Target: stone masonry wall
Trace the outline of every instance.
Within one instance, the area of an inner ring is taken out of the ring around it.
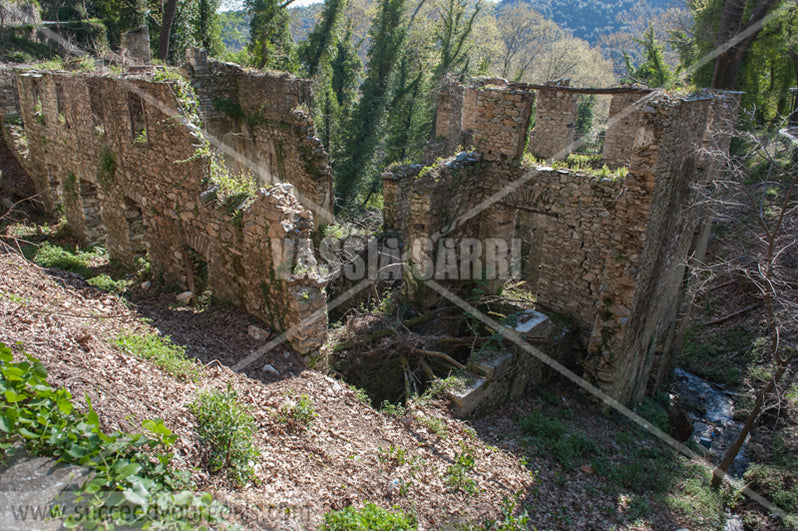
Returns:
[[[129,264],[146,251],[154,270],[166,282],[199,292],[193,272],[202,260],[207,266],[207,282],[216,296],[231,301],[279,331],[289,331],[288,340],[294,349],[304,354],[319,348],[326,335],[326,303],[322,283],[309,273],[295,274],[290,248],[308,264],[314,265],[309,236],[313,225],[312,214],[299,203],[290,184],[278,184],[263,188],[237,205],[220,205],[209,180],[213,169],[191,112],[190,90],[176,88],[176,81],[153,81],[152,70],[135,75],[112,76],[100,73],[74,74],[51,72],[18,72],[16,77],[22,118],[30,151],[23,159],[26,169],[51,206],[61,201],[69,223],[86,244],[104,239],[112,259]]]
[[[640,93],[631,93],[627,94],[617,94],[612,97],[608,117],[608,124],[603,151],[603,159],[610,167],[628,166],[631,160],[637,131],[637,123],[639,119],[640,110],[648,96]]]
[[[145,25],[123,33],[120,35],[120,48],[127,51],[130,58],[145,64],[149,63],[151,59],[151,55],[149,31],[149,27]]]
[[[578,107],[578,94],[553,90],[538,90],[535,123],[531,136],[529,149],[532,154],[542,159],[564,159],[571,150],[574,138]],[[568,81],[546,83],[546,85],[554,87],[561,86],[568,86]]]
[[[537,296],[538,305],[571,316],[588,344],[587,375],[609,394],[624,403],[643,396],[650,380],[656,385],[669,365],[684,309],[688,257],[701,252],[702,210],[696,207],[696,187],[711,173],[700,149],[715,115],[722,113],[727,123],[737,115],[734,105],[719,106],[724,94],[682,99],[658,92],[637,110],[638,121],[629,125],[635,132],[627,173],[598,176],[542,166],[524,166],[519,154],[502,163],[479,152],[459,154],[421,172],[414,166],[393,168],[383,175],[385,182],[386,226],[404,234],[406,244],[426,235],[442,233],[455,239],[465,237],[521,239],[522,277]],[[497,198],[489,207],[475,211],[473,207],[491,197]],[[498,88],[491,96],[502,96]],[[468,220],[452,224],[452,219]]]
[[[19,114],[16,92],[14,69],[9,65],[0,65],[0,116],[3,116],[6,120],[17,118]]]
[[[3,26],[39,25],[41,21],[38,5],[32,2],[5,0],[0,0],[0,20]]]
[[[333,184],[328,159],[309,115],[310,95],[310,81],[282,73],[246,71],[234,64],[208,60],[202,50],[192,49],[187,53],[188,64],[184,70],[198,97],[201,116],[215,149],[223,156],[226,166],[236,173],[251,173],[263,185],[282,182],[293,184],[301,203],[312,212],[317,226],[332,221]]]
[[[476,115],[472,124],[474,143],[485,159],[494,161],[515,160],[523,156],[526,144],[532,109],[535,99],[534,93],[528,91],[491,85],[485,85],[477,90],[475,99]]]
[[[511,160],[521,155],[523,150],[543,159],[564,159],[572,151],[578,110],[578,91],[585,90],[612,95],[608,126],[602,159],[611,169],[629,165],[637,129],[640,109],[652,90],[631,88],[626,92],[617,93],[618,89],[570,89],[567,81],[549,82],[544,87],[508,82],[500,78],[475,78],[472,85],[463,88],[455,79],[446,79],[439,89],[436,139],[425,146],[424,161],[429,162],[455,154],[458,146],[466,150],[476,147],[488,158],[495,158],[491,153],[498,153],[496,160]],[[534,108],[534,126],[527,136],[529,120]]]

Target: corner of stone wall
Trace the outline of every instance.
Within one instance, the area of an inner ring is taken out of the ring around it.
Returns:
[[[120,47],[123,54],[127,54],[131,59],[145,64],[149,64],[151,60],[151,56],[149,32],[149,27],[144,25],[121,34],[120,39]]]
[[[540,88],[537,95],[534,128],[530,136],[528,151],[539,158],[547,159],[565,159],[570,152],[573,144],[578,110],[578,94],[556,90],[557,87],[566,87],[571,85],[569,80],[550,81],[545,84],[553,89]]]
[[[486,161],[509,162],[516,162],[520,161],[527,146],[532,109],[535,101],[535,93],[526,89],[486,84],[475,91],[474,97],[475,107],[473,129],[475,149],[480,152]]]

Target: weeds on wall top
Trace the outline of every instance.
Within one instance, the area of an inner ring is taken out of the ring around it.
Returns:
[[[553,161],[550,166],[555,170],[564,170],[593,177],[600,181],[604,179],[614,181],[627,178],[628,173],[628,167],[621,167],[612,169],[606,164],[602,164],[602,155],[571,153],[563,160]],[[523,157],[523,165],[527,167],[536,167],[547,164],[547,161],[540,159],[529,153],[525,153]]]
[[[161,66],[154,73],[152,78],[154,82],[169,83],[172,87],[177,101],[183,113],[183,116],[187,123],[192,124],[198,128],[202,125],[199,112],[199,103],[193,88],[189,82],[182,76],[176,68],[171,67]]]

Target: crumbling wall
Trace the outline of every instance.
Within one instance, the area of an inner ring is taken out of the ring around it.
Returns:
[[[235,172],[254,174],[262,185],[284,182],[294,186],[301,203],[313,213],[317,225],[332,222],[333,180],[327,157],[310,117],[311,88],[309,80],[298,78],[285,73],[247,71],[234,64],[208,60],[203,50],[192,49],[187,52],[188,62],[185,72],[196,92],[205,128],[216,150],[223,156],[226,166]]]
[[[4,27],[12,26],[35,25],[41,24],[41,18],[38,5],[33,2],[6,0],[0,0],[0,20]]]
[[[530,141],[530,151],[533,155],[545,159],[564,159],[570,152],[573,144],[578,108],[578,94],[562,91],[542,89],[538,91],[535,121]],[[546,86],[557,87],[570,85],[568,80],[554,82],[547,82]]]
[[[406,246],[434,233],[447,236],[455,242],[465,238],[520,240],[520,276],[532,290],[539,305],[571,317],[587,341],[586,375],[612,396],[624,402],[641,398],[650,380],[656,386],[669,366],[684,310],[688,257],[701,251],[701,235],[705,231],[701,208],[697,208],[697,188],[713,171],[701,148],[706,143],[705,132],[721,126],[726,132],[737,110],[722,94],[682,99],[658,92],[646,98],[646,105],[632,109],[628,126],[634,133],[632,148],[628,153],[628,170],[593,173],[535,165],[528,166],[521,162],[522,152],[494,131],[475,129],[477,152],[460,154],[419,171],[416,167],[397,167],[384,173],[387,226],[404,234]],[[491,99],[513,102],[517,90],[510,87],[488,89]],[[477,123],[491,123],[488,108],[478,106]],[[501,105],[492,107],[500,111],[492,123],[498,124],[507,113]],[[517,122],[512,138],[519,138],[526,128]],[[629,108],[630,98],[620,98],[616,108]],[[463,284],[434,278],[454,290]],[[409,260],[417,259],[410,248]],[[423,288],[423,278],[414,284]],[[477,102],[483,89],[477,89]]]
[[[259,189],[255,194],[222,203],[213,184],[218,169],[213,166],[191,109],[195,105],[188,85],[178,87],[175,81],[153,81],[152,71],[141,71],[139,75],[76,74],[45,72],[19,72],[16,76],[21,114],[30,150],[23,162],[50,206],[62,203],[69,223],[86,244],[104,238],[111,258],[130,265],[145,252],[161,279],[197,293],[201,291],[194,274],[200,260],[207,269],[207,283],[216,296],[233,302],[280,331],[285,331],[293,348],[304,354],[320,347],[326,335],[326,304],[322,282],[312,275],[313,258],[309,238],[313,223],[312,214],[299,203],[290,184],[277,184]],[[296,257],[311,268],[295,273]]]
[[[144,64],[150,63],[151,55],[149,29],[148,25],[144,25],[121,34],[120,39],[120,48],[128,57]]]
[[[19,112],[16,93],[15,78],[13,68],[9,65],[0,65],[0,115],[5,120],[9,121],[18,118]]]
[[[634,148],[637,131],[637,125],[640,115],[640,110],[645,104],[646,94],[633,92],[625,94],[617,94],[612,97],[609,110],[608,123],[602,155],[604,162],[611,166],[625,166],[629,165]]]

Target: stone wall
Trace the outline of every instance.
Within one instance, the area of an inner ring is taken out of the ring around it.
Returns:
[[[533,131],[530,140],[530,151],[533,155],[545,159],[564,159],[570,151],[573,143],[578,109],[578,94],[562,91],[542,89],[538,91],[535,122]],[[566,81],[545,83],[548,86],[555,87],[568,86],[570,82]]]
[[[154,80],[153,69],[138,69],[138,74],[115,76],[105,73],[16,72],[19,103],[29,149],[22,162],[50,207],[61,202],[69,224],[85,244],[104,240],[111,258],[130,265],[146,252],[154,270],[162,280],[198,294],[208,286],[216,296],[234,303],[279,331],[288,331],[287,339],[294,349],[304,354],[319,348],[326,335],[326,304],[322,282],[312,275],[313,257],[310,245],[313,215],[297,201],[291,184],[274,184],[232,203],[221,204],[213,183],[215,169],[208,155],[207,143],[199,132],[190,87],[184,82]],[[298,254],[312,270],[294,273]],[[196,277],[195,270],[207,270],[207,278]]]
[[[128,57],[143,64],[149,63],[151,59],[150,39],[148,26],[145,25],[123,33],[120,35],[120,48],[127,53]]]
[[[658,385],[671,365],[684,317],[688,257],[700,258],[705,247],[706,223],[697,202],[696,186],[710,178],[714,167],[702,150],[710,132],[726,142],[729,123],[736,115],[736,98],[720,94],[683,99],[658,92],[633,112],[639,120],[629,125],[635,133],[627,169],[604,175],[521,163],[521,152],[502,161],[481,152],[463,153],[420,171],[416,166],[393,167],[384,174],[386,226],[403,234],[406,246],[426,236],[437,235],[458,241],[466,237],[520,239],[521,277],[536,296],[538,305],[573,318],[589,348],[585,374],[613,397],[624,402],[639,398],[653,385]],[[423,279],[410,280],[410,291],[425,296]],[[484,146],[496,137],[485,133],[479,141],[479,126],[474,132],[476,146]],[[464,283],[435,278],[455,291]],[[517,89],[505,88],[503,98],[511,101]],[[497,88],[490,93],[494,99],[502,99],[502,90]],[[494,154],[506,144],[506,140],[496,140]],[[410,248],[409,260],[417,259]]]
[[[0,116],[7,120],[14,119],[19,116],[18,102],[17,102],[15,77],[13,69],[10,65],[4,65],[0,64]]]
[[[234,64],[208,60],[203,50],[192,49],[187,52],[188,64],[184,70],[191,82],[198,97],[202,118],[213,145],[224,158],[226,165],[236,173],[251,173],[263,185],[282,182],[291,183],[295,188],[300,202],[313,213],[317,226],[332,221],[333,183],[327,157],[310,117],[311,90],[310,81],[282,73],[247,71]]]
[[[41,21],[38,5],[32,2],[5,0],[0,0],[0,21],[4,27],[8,26],[39,25]]]
[[[629,165],[633,151],[637,129],[637,125],[640,115],[640,110],[644,105],[649,95],[638,93],[630,93],[628,94],[617,94],[612,97],[609,110],[608,123],[603,151],[604,162],[613,167]]]
[[[578,115],[578,97],[580,93],[612,95],[609,119],[602,157],[604,163],[613,168],[629,165],[640,110],[652,90],[636,88],[584,89],[569,87],[569,81],[549,82],[542,86],[511,82],[498,78],[475,78],[467,88],[452,79],[446,79],[439,89],[436,128],[436,138],[425,147],[424,160],[429,162],[454,155],[458,147],[467,150],[476,147],[487,159],[510,160],[520,157],[524,151],[546,160],[563,159],[574,150],[575,127]],[[534,126],[528,130],[534,115]]]

